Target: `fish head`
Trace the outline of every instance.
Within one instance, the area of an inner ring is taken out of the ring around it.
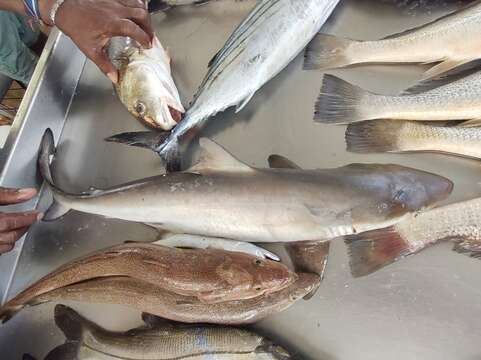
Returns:
[[[297,301],[319,288],[321,282],[321,278],[319,275],[310,273],[298,273],[298,278],[296,282],[290,286],[289,301],[292,303]]]
[[[148,51],[140,50],[129,55],[128,62],[120,68],[119,73],[120,74],[119,83],[116,87],[117,93],[121,101],[131,114],[145,124],[156,129],[167,131],[171,130],[180,121],[185,110],[181,102],[179,94],[171,75],[169,59],[165,56],[155,55],[162,49],[152,49]]]
[[[258,258],[252,259],[249,267],[249,271],[252,275],[252,280],[251,289],[255,297],[265,294],[269,294],[286,288],[297,280],[297,275],[286,266],[284,264],[270,260]]]
[[[161,95],[161,96],[152,94],[146,85],[146,84],[137,86],[138,90],[137,94],[130,99],[128,103],[128,110],[132,115],[150,127],[167,131],[172,129],[180,121],[185,110],[179,102],[167,95]]]

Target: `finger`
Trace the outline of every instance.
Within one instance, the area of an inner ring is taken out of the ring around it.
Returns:
[[[8,188],[0,187],[0,205],[6,205],[15,204],[27,201],[31,199],[36,196],[37,190],[33,188],[26,188],[22,189],[12,188]]]
[[[150,39],[150,44],[154,36],[154,33],[152,29],[151,21],[151,17],[147,10],[143,9],[135,8],[125,8],[126,12],[125,17],[131,20],[135,23],[148,35]]]
[[[14,246],[14,244],[0,244],[0,255],[8,252],[12,250]]]
[[[103,49],[99,49],[92,52],[86,52],[87,57],[89,57],[110,80],[115,84],[118,82],[118,72],[117,70],[108,57],[106,53]]]
[[[42,213],[35,211],[30,212],[18,213],[6,213],[0,214],[0,232],[10,231],[13,230],[18,229],[29,226],[38,221],[43,217]]]
[[[151,38],[142,28],[132,21],[127,19],[123,19],[118,21],[117,21],[111,32],[111,36],[125,36],[130,37],[136,41],[142,46],[146,48],[151,48]]]
[[[13,230],[8,232],[0,233],[0,245],[8,245],[12,244],[13,245],[17,241],[28,231],[29,227],[24,227],[19,229]]]
[[[140,0],[120,0],[119,3],[126,7],[135,8],[147,9],[148,7],[148,5],[146,1]]]

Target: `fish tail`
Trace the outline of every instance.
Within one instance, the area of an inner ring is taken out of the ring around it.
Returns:
[[[363,98],[370,95],[370,93],[335,76],[327,74],[323,77],[323,82],[320,94],[315,105],[315,113],[314,120],[318,122],[329,124],[345,124],[365,120],[360,112],[361,102]]]
[[[60,304],[55,306],[54,314],[55,322],[57,326],[64,334],[68,341],[80,341],[83,337],[84,331],[94,328],[98,328],[98,326],[80,315],[73,309],[67,306]]]
[[[322,70],[340,68],[354,64],[356,62],[349,58],[347,52],[350,46],[355,43],[360,43],[357,41],[338,37],[326,34],[318,34],[311,42],[308,46],[304,55],[304,70],[311,70],[318,69]]]
[[[360,277],[368,275],[388,265],[393,263],[402,258],[411,255],[420,249],[413,250],[410,245],[410,242],[406,239],[397,231],[395,227],[390,227],[385,229],[375,230],[352,236],[346,237],[345,241],[348,251],[350,262],[351,274],[355,277]]]
[[[105,139],[108,142],[114,142],[137,147],[149,149],[157,153],[162,158],[168,172],[179,171],[181,167],[181,153],[179,144],[177,139],[170,136],[170,132],[157,132],[149,131],[147,132],[130,132],[118,134]]]
[[[398,139],[401,139],[402,131],[408,123],[406,122],[394,120],[376,120],[374,121],[366,121],[358,123],[350,124],[347,128],[345,136],[347,148],[347,151],[357,153],[395,152],[405,151],[406,149],[400,147]]]
[[[55,149],[53,133],[50,129],[47,129],[42,138],[38,159],[38,168],[45,182],[52,192],[53,196],[53,202],[49,209],[45,213],[43,219],[45,221],[51,221],[60,218],[70,211],[70,208],[64,206],[62,200],[63,196],[64,197],[69,195],[55,185],[51,172],[50,163],[50,157],[55,154]]]

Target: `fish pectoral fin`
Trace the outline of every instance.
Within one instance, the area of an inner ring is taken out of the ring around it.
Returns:
[[[236,108],[235,113],[239,113],[250,101],[254,95],[255,95],[256,91],[253,91],[244,99],[238,104]]]
[[[276,154],[271,154],[268,159],[269,167],[275,169],[303,169],[295,163],[289,159],[283,156]]]
[[[207,138],[202,138],[199,140],[200,146],[200,153],[198,162],[194,166],[187,170],[187,172],[202,174],[206,172],[218,171],[222,172],[251,172],[255,170],[246,164],[237,159],[222,147],[213,141]]]
[[[438,64],[433,66],[423,74],[421,81],[423,81],[435,78],[447,73],[465,64],[470,63],[473,59],[454,60],[450,59],[444,59]]]
[[[481,125],[481,119],[473,119],[469,120],[462,122],[458,124],[458,127],[472,128],[473,127],[480,127]]]

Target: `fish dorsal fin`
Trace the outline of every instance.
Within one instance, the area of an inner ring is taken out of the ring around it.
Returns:
[[[233,156],[222,147],[213,141],[207,138],[202,138],[199,140],[200,144],[200,153],[198,163],[186,171],[190,172],[201,173],[217,171],[222,172],[252,172],[254,169],[240,161]]]
[[[283,156],[275,154],[269,156],[268,160],[269,166],[270,168],[281,169],[300,169],[302,168],[289,159]]]

